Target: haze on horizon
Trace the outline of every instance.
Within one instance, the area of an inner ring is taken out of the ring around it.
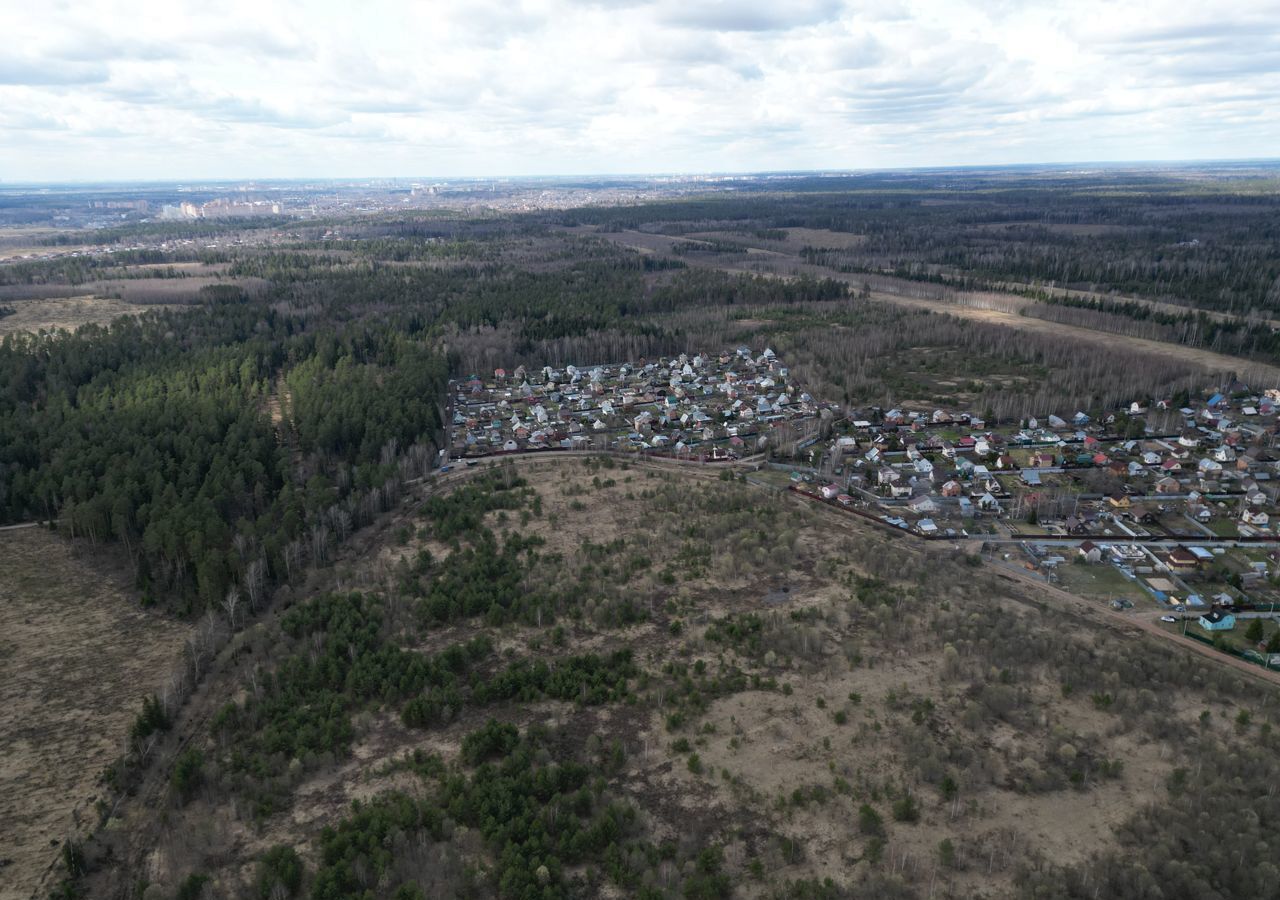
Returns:
[[[872,4],[827,0],[557,0],[341,4],[324,2],[124,3],[108,0],[21,5],[10,0],[0,7],[7,48],[0,62],[0,180],[27,181],[392,176],[433,172],[458,176],[888,168],[923,166],[1272,157],[1280,143],[1280,1],[1244,0],[1224,9],[1165,0],[1121,4],[1089,0],[1077,3],[898,0]]]

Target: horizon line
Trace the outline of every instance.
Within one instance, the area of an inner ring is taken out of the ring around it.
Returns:
[[[414,174],[380,175],[219,176],[157,179],[123,178],[95,179],[76,177],[65,180],[33,180],[0,178],[0,187],[148,185],[226,184],[250,182],[267,183],[305,182],[442,181],[475,182],[502,180],[552,181],[590,178],[599,179],[727,178],[746,177],[845,177],[874,174],[952,172],[1023,169],[1067,169],[1079,167],[1110,169],[1181,168],[1199,166],[1259,166],[1280,165],[1280,156],[1264,157],[1151,159],[1141,160],[1092,160],[958,164],[894,167],[698,170],[641,172],[569,172],[538,174],[495,173],[480,175]]]

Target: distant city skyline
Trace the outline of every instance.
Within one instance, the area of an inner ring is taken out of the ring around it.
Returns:
[[[1271,159],[1280,145],[1280,1],[1242,0],[1225,9],[1160,0],[1133,3],[892,0],[872,5],[836,0],[678,0],[480,0],[463,4],[370,2],[356,6],[325,2],[134,3],[88,0],[0,7],[8,51],[0,61],[0,182],[422,178],[741,173],[1049,164],[1087,165]]]

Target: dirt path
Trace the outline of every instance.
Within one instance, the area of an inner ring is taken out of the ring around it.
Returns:
[[[1005,579],[1019,583],[1043,596],[1066,604],[1085,616],[1109,625],[1146,633],[1163,641],[1165,645],[1180,648],[1274,685],[1280,685],[1280,672],[1265,669],[1216,650],[1210,646],[1190,639],[1184,639],[1161,628],[1145,613],[1117,611],[1097,604],[1063,589],[1046,583],[1018,569],[992,566],[992,571]],[[792,499],[806,508],[815,510],[848,527],[874,529],[874,525],[860,522],[856,519],[828,506],[816,504],[791,492]],[[913,540],[913,550],[936,553],[949,552],[950,542],[918,540],[904,534],[905,539]]]
[[[940,300],[907,297],[882,291],[873,291],[869,299],[903,307],[945,313],[953,316],[1057,337],[1090,342],[1116,352],[1140,351],[1196,364],[1210,371],[1234,372],[1247,375],[1246,380],[1266,382],[1263,387],[1280,386],[1280,367],[1206,350],[1141,338],[1130,337],[1008,312]],[[821,266],[809,264],[794,255],[769,250],[770,258],[785,262],[789,270],[785,272],[764,272],[742,265],[731,265],[689,257],[682,258],[689,266],[719,270],[727,273],[791,279],[803,275],[834,280],[861,287],[864,276],[841,273]],[[626,231],[617,233],[597,232],[597,236],[646,254],[672,256],[671,246],[680,239],[642,232]],[[987,291],[988,295],[1006,297],[1009,302],[1026,304],[1035,302],[1018,295]]]
[[[1183,304],[1149,299],[1132,295],[1110,294],[1084,290],[1055,287],[1051,288],[1007,280],[995,286],[997,290],[1008,290],[1045,291],[1056,296],[1062,294],[1074,299],[1095,300],[1112,303],[1133,304],[1146,307],[1157,312],[1178,316],[1194,313],[1202,314],[1212,320],[1229,323],[1247,321],[1241,317],[1216,311],[1200,309],[1189,303]],[[1254,321],[1274,329],[1280,328],[1280,320],[1261,318]]]
[[[888,303],[906,308],[942,313],[956,317],[1067,339],[1090,342],[1117,353],[1138,351],[1147,354],[1163,356],[1196,364],[1209,371],[1245,373],[1249,379],[1264,381],[1263,387],[1280,386],[1280,367],[1206,350],[1142,338],[1130,337],[1003,311],[941,300],[914,298],[873,290],[870,301]],[[859,277],[808,266],[805,273],[857,285],[861,284]],[[729,266],[710,266],[732,274],[769,275],[745,268]],[[795,274],[775,274],[768,277],[795,278]],[[1011,301],[1023,300],[1015,295],[1009,295]]]
[[[1168,644],[1198,654],[1215,662],[1238,670],[1275,685],[1280,685],[1280,672],[1265,669],[1214,649],[1210,646],[1191,639],[1183,639],[1179,636],[1159,627],[1148,613],[1124,612],[1096,605],[1056,586],[1049,585],[1029,575],[1012,570],[997,570],[1049,596],[1075,605],[1087,614],[1100,615],[1112,623],[1141,631],[1160,638]]]
[[[268,415],[275,431],[278,443],[289,451],[291,463],[295,468],[302,463],[302,455],[291,415],[286,416],[286,410],[292,413],[292,397],[282,373],[278,373],[273,380],[271,388],[264,402],[264,410]]]
[[[941,312],[961,318],[981,321],[1048,335],[1088,341],[1102,345],[1117,352],[1138,350],[1145,353],[1168,356],[1184,361],[1192,362],[1212,371],[1250,372],[1273,380],[1273,384],[1280,384],[1280,367],[1265,364],[1202,349],[1170,344],[1148,339],[1129,337],[1051,321],[994,310],[964,306],[959,304],[873,293],[872,299],[906,307]]]

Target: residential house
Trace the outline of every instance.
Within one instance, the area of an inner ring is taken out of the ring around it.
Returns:
[[[1222,472],[1222,465],[1215,460],[1207,458],[1202,458],[1197,465],[1198,472],[1203,476],[1211,476]]]
[[[1167,555],[1167,563],[1170,569],[1177,571],[1195,571],[1199,566],[1199,558],[1185,547],[1176,547]]]
[[[909,509],[913,512],[920,514],[936,512],[938,508],[937,504],[928,494],[922,494],[911,499],[907,504]]]
[[[1203,629],[1213,632],[1229,631],[1235,628],[1235,618],[1233,614],[1216,609],[1199,616],[1198,623]]]
[[[1252,526],[1264,528],[1268,526],[1269,522],[1269,517],[1268,513],[1262,510],[1251,508],[1246,508],[1241,515],[1241,521]]]

